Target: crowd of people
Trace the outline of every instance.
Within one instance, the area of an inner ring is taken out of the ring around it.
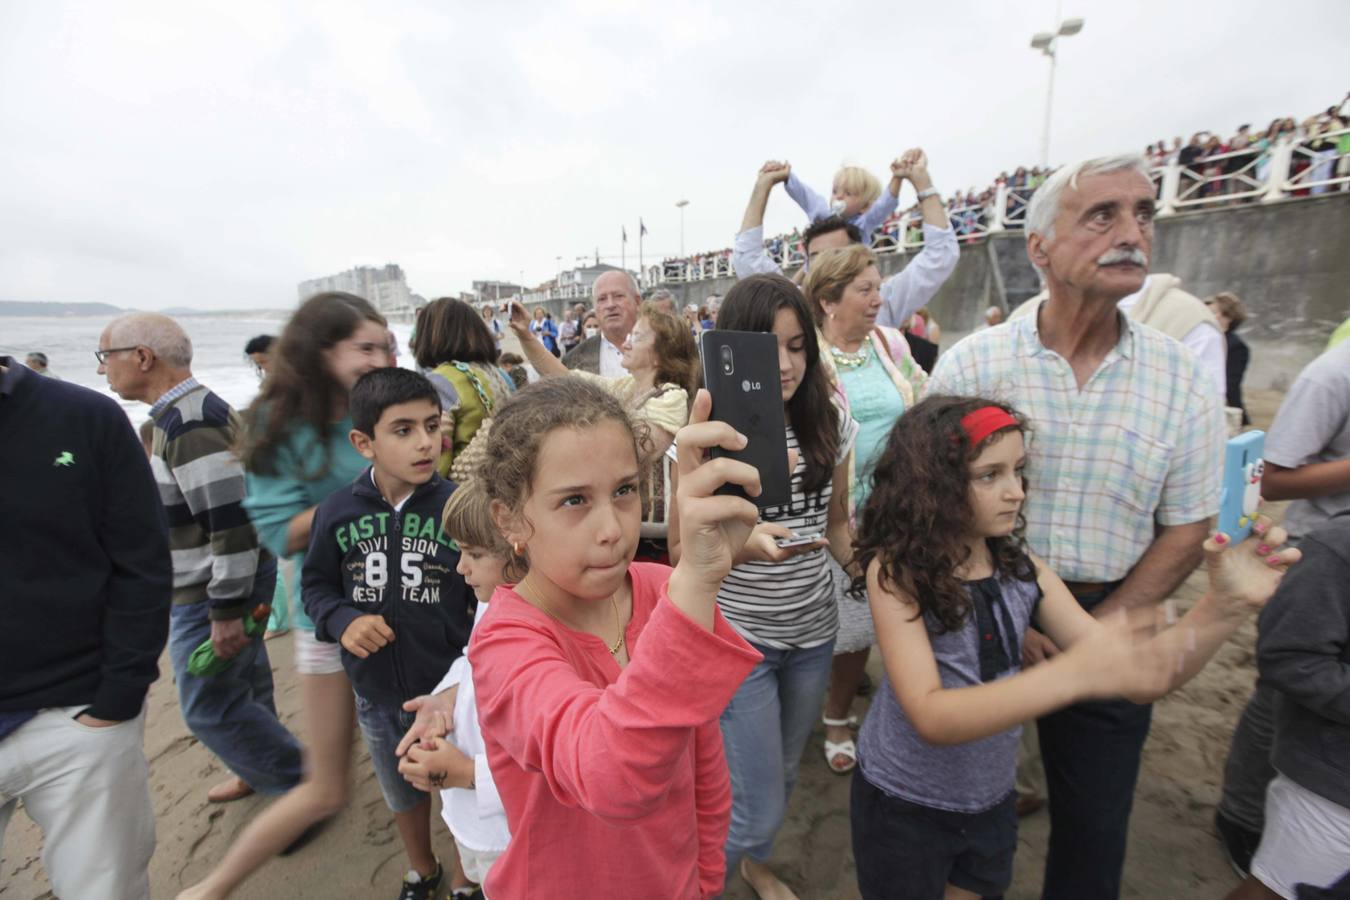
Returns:
[[[1280,144],[1296,144],[1307,151],[1295,155],[1290,164],[1289,180],[1323,182],[1350,174],[1350,93],[1339,104],[1297,122],[1293,117],[1276,118],[1263,130],[1253,131],[1250,124],[1242,124],[1226,139],[1210,131],[1195,132],[1186,143],[1179,135],[1169,144],[1161,140],[1146,147],[1144,154],[1153,166],[1178,165],[1185,171],[1181,192],[1183,196],[1223,199],[1224,195],[1247,193],[1264,182],[1274,149]],[[1334,186],[1319,183],[1292,191],[1294,197],[1326,193],[1330,189],[1350,190],[1349,182]]]
[[[1210,131],[1195,132],[1187,142],[1181,137],[1149,144],[1142,155],[1153,168],[1177,164],[1186,170],[1178,189],[1181,199],[1208,205],[1254,199],[1254,190],[1265,182],[1275,145],[1292,142],[1307,150],[1290,160],[1290,180],[1305,179],[1320,183],[1294,189],[1291,196],[1319,195],[1332,190],[1350,190],[1350,180],[1331,187],[1321,182],[1350,175],[1350,93],[1341,103],[1299,121],[1290,117],[1274,119],[1264,131],[1254,132],[1249,124],[1240,125],[1227,140]],[[1004,196],[1001,220],[1006,229],[1021,229],[1033,194],[1056,169],[1048,166],[1018,166],[1010,173],[1004,169],[987,187],[953,191],[945,199],[952,225],[962,244],[980,239],[994,219],[999,196]],[[918,202],[903,210],[892,209],[865,233],[878,250],[921,248],[923,241],[921,211]],[[662,260],[661,273],[669,281],[725,277],[732,250],[727,249]],[[794,227],[790,232],[766,238],[766,251],[783,266],[800,265],[804,259],[801,228]],[[861,168],[849,166],[840,171],[862,173],[851,177],[877,179]],[[1247,194],[1241,198],[1228,198],[1232,194]]]
[[[406,370],[383,316],[357,295],[324,292],[303,302],[275,339],[250,341],[245,353],[263,377],[257,399],[238,413],[192,375],[192,339],[172,317],[131,312],[108,323],[93,353],[113,392],[150,409],[143,443],[113,401],[0,356],[0,428],[24,439],[0,471],[0,542],[25,549],[0,568],[11,624],[0,639],[7,677],[0,691],[0,834],[19,799],[44,832],[43,862],[58,897],[145,898],[155,837],[143,740],[145,696],[166,643],[185,724],[232,774],[206,796],[222,803],[256,792],[275,797],[182,900],[227,897],[278,854],[299,853],[351,797],[351,739],[358,730],[407,859],[398,898],[718,897],[738,878],[767,900],[798,896],[769,864],[816,721],[829,769],[852,779],[848,818],[859,891],[865,899],[1000,897],[1011,883],[1019,817],[1048,799],[1050,828],[1042,897],[1087,900],[1120,896],[1131,806],[1154,701],[1188,682],[1241,625],[1259,614],[1258,686],[1235,735],[1215,826],[1244,879],[1231,898],[1341,896],[1350,890],[1350,689],[1350,359],[1350,341],[1337,342],[1305,369],[1281,406],[1264,447],[1266,498],[1293,501],[1281,525],[1249,509],[1251,538],[1217,531],[1227,407],[1241,417],[1242,302],[1229,293],[1201,302],[1149,267],[1156,196],[1147,161],[1139,157],[1094,158],[1044,175],[1025,212],[1026,247],[1046,289],[1006,321],[995,307],[982,328],[937,357],[940,327],[924,310],[958,262],[959,234],[918,147],[896,157],[884,186],[863,170],[841,169],[827,202],[778,160],[760,167],[730,255],[737,282],[725,295],[683,310],[667,289],[643,296],[629,272],[607,271],[593,283],[593,303],[562,313],[441,298],[419,309]],[[719,418],[702,383],[697,335],[711,328],[773,337],[788,476],[783,486],[739,457],[749,440]],[[908,190],[914,192],[923,248],[899,273],[883,279],[871,238]],[[277,719],[265,631],[290,633],[303,707],[304,743]],[[797,240],[804,265],[789,280],[762,234],[765,211],[780,184],[808,219]],[[853,710],[875,644],[885,675],[861,724]],[[1184,615],[1167,598],[1201,564],[1209,589]],[[456,849],[453,861],[434,855],[433,790]],[[522,354],[501,352],[508,332]]]

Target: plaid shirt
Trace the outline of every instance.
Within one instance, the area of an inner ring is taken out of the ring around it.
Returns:
[[[1041,344],[1034,315],[969,335],[941,358],[927,386],[927,393],[981,396],[1009,402],[1030,420],[1034,432],[1028,437],[1028,496],[1024,506],[1029,544],[1063,579],[1102,583],[1124,578],[1155,539],[1155,523],[1166,526],[1197,522],[1218,513],[1225,429],[1222,410],[1197,359],[1177,341],[1121,315],[1121,338],[1080,391],[1068,360]]]

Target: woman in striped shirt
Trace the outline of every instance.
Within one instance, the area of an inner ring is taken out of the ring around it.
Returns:
[[[832,574],[826,566],[826,550],[845,566],[851,555],[848,525],[848,463],[858,425],[835,406],[821,362],[814,322],[800,291],[781,275],[757,275],[740,281],[725,297],[717,319],[719,329],[773,333],[777,338],[788,447],[796,452],[789,504],[762,509],[759,522],[718,593],[718,605],[725,619],[764,656],[738,690],[720,720],[733,794],[731,825],[726,847],[727,870],[735,866],[760,895],[784,896],[787,889],[765,865],[784,817],[804,746],[825,694],[838,624]],[[815,542],[787,548],[777,545],[781,538],[817,534]],[[677,517],[671,512],[671,560],[679,559]]]

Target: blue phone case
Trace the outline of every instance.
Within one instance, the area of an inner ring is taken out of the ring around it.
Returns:
[[[1264,431],[1251,430],[1227,441],[1218,529],[1235,543],[1242,541],[1249,535],[1256,516],[1264,465]]]

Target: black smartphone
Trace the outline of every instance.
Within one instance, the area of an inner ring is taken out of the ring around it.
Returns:
[[[704,386],[710,391],[712,402],[711,419],[728,423],[747,438],[747,446],[741,451],[712,450],[714,455],[730,457],[749,464],[759,472],[762,490],[758,497],[749,498],[760,508],[784,505],[790,500],[790,472],[788,468],[786,425],[779,373],[777,337],[770,333],[709,330],[699,335]],[[747,496],[739,486],[724,485],[718,493]]]

